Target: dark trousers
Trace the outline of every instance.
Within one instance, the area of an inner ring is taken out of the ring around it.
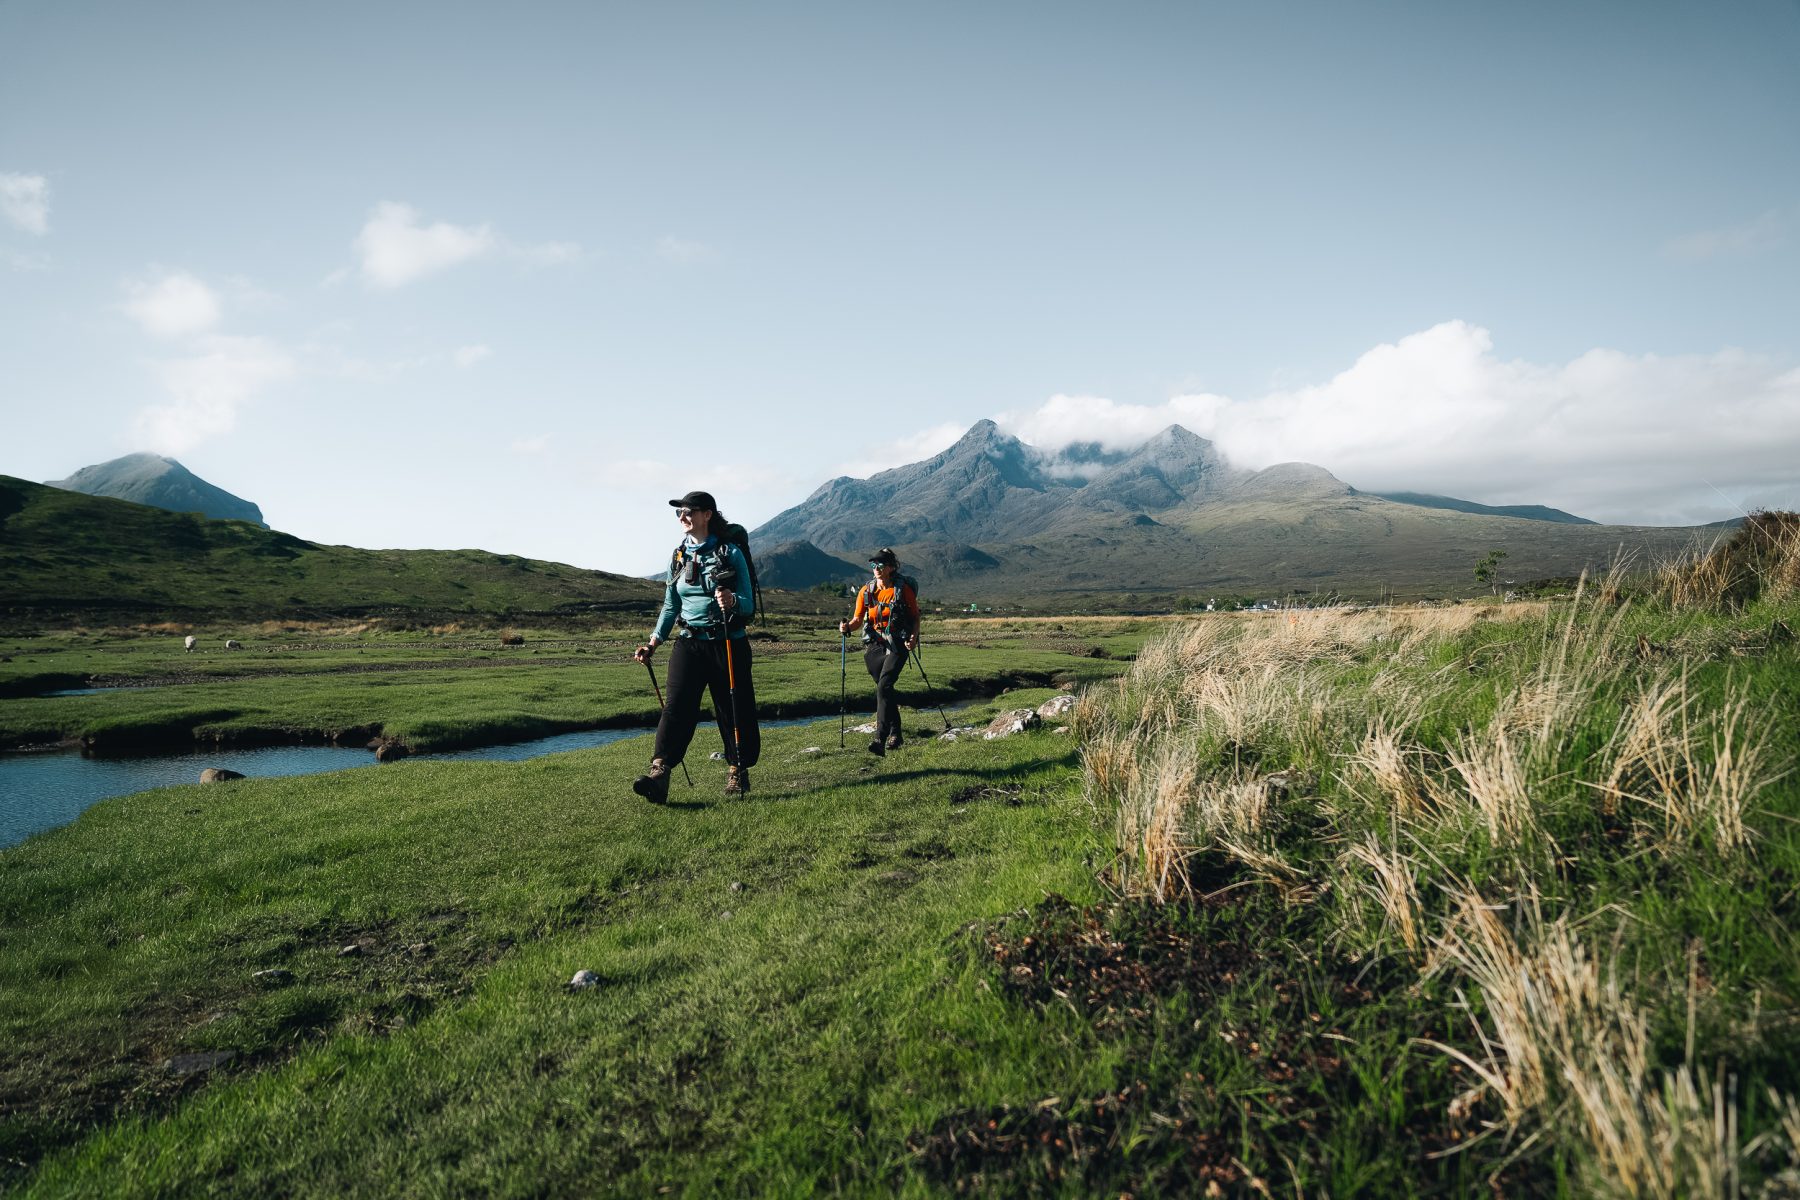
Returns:
[[[879,640],[870,644],[865,651],[865,666],[876,684],[876,737],[883,739],[901,734],[901,723],[895,686],[908,657],[906,648],[891,648]]]
[[[710,690],[717,725],[724,743],[727,760],[747,768],[759,761],[760,744],[751,667],[751,649],[747,638],[704,640],[679,636],[672,641],[667,670],[667,702],[656,732],[654,755],[670,768],[683,761],[698,722],[703,694]],[[727,670],[727,644],[729,648],[731,676]],[[735,680],[735,713],[731,685]]]

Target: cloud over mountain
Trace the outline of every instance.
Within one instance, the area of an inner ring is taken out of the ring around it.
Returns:
[[[1498,358],[1486,328],[1451,320],[1373,349],[1327,382],[1242,399],[1205,393],[1180,395],[1150,406],[1091,396],[1055,396],[1037,408],[1001,414],[997,423],[1043,451],[1086,442],[1122,448],[1173,422],[1212,440],[1233,461],[1253,468],[1290,460],[1317,462],[1371,490],[1453,493],[1495,504],[1543,502],[1613,522],[1685,525],[1737,515],[1736,506],[1800,504],[1793,463],[1800,459],[1800,369],[1730,349],[1707,355],[1657,356],[1595,348],[1562,365]]]

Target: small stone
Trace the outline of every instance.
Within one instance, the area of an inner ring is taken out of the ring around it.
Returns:
[[[582,969],[575,973],[569,982],[568,987],[573,990],[580,990],[596,987],[601,981],[601,977],[597,972],[587,969]]]
[[[241,773],[223,768],[206,768],[200,773],[199,782],[204,783],[214,783],[245,779],[247,777]]]
[[[361,956],[364,952],[363,946],[357,943],[352,943],[342,946],[337,953],[337,957],[354,957]]]
[[[992,720],[983,735],[987,740],[1005,737],[1041,726],[1042,720],[1034,709],[1017,709],[1002,713]]]
[[[729,890],[734,893],[741,893],[744,889],[744,884],[740,881],[733,881],[729,886]]]
[[[723,761],[727,758],[723,751],[714,751],[709,756],[710,760],[715,761]]]
[[[730,910],[725,910],[720,915],[720,920],[730,920],[734,918],[734,912]]]
[[[173,1055],[162,1064],[163,1071],[180,1076],[189,1076],[201,1073],[226,1065],[236,1057],[237,1052],[233,1050],[220,1050]]]
[[[408,945],[407,953],[414,956],[422,956],[429,955],[433,949],[433,945],[428,942],[419,942]]]
[[[872,722],[868,722],[851,727],[851,732],[862,734],[872,734],[876,732],[876,725]]]
[[[816,754],[821,752],[821,747],[815,746],[811,746],[803,749],[800,753],[805,754]]]
[[[292,971],[282,968],[272,968],[253,972],[252,977],[253,981],[270,986],[281,986],[293,982],[294,976]]]

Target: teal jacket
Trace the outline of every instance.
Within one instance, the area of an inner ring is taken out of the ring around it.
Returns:
[[[754,598],[748,565],[737,546],[710,536],[703,542],[696,544],[689,537],[677,551],[683,563],[690,559],[698,562],[697,580],[690,583],[688,569],[672,560],[663,604],[651,634],[659,640],[667,641],[679,617],[688,633],[709,639],[719,637],[722,625],[720,608],[715,598],[714,569],[722,563],[736,570],[736,585],[733,589],[737,599],[730,637],[747,637],[742,623],[754,614]]]

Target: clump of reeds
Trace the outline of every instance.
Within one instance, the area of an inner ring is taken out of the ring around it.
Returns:
[[[1739,609],[1759,598],[1784,601],[1800,593],[1800,513],[1767,511],[1750,514],[1729,539],[1695,548],[1686,555],[1660,565],[1654,573],[1654,591],[1674,608]]]
[[[1626,708],[1606,749],[1606,776],[1594,784],[1604,813],[1616,816],[1627,803],[1640,806],[1659,817],[1666,842],[1691,844],[1706,839],[1719,854],[1730,855],[1749,848],[1751,835],[1745,820],[1753,798],[1781,774],[1770,748],[1768,726],[1755,723],[1744,696],[1729,696],[1710,712],[1698,713],[1685,673],[1655,675],[1645,682]]]
[[[1501,1105],[1508,1128],[1567,1115],[1565,1129],[1577,1135],[1588,1152],[1594,1193],[1670,1200],[1682,1197],[1736,1197],[1739,1193],[1741,1162],[1759,1146],[1740,1144],[1738,1105],[1731,1089],[1684,1064],[1664,1073],[1652,1069],[1649,1017],[1622,985],[1617,962],[1601,966],[1564,918],[1546,924],[1534,896],[1510,906],[1516,932],[1500,920],[1507,908],[1488,904],[1470,888],[1458,894],[1455,915],[1434,942],[1434,970],[1454,969],[1480,992],[1482,1018],[1471,1017],[1481,1049],[1479,1057],[1436,1042],[1428,1043],[1465,1063]],[[1793,1111],[1791,1098],[1774,1097]]]

